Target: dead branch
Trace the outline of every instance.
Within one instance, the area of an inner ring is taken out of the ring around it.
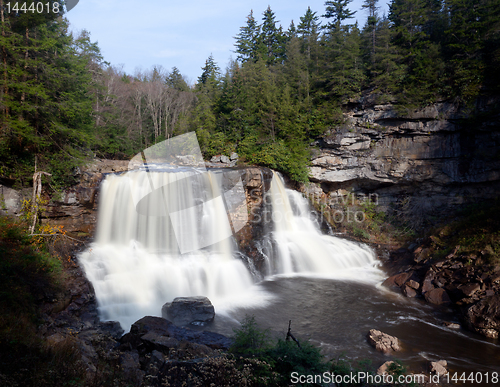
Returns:
[[[300,349],[302,349],[300,344],[298,340],[292,335],[291,330],[291,320],[289,320],[289,324],[288,331],[286,337],[286,341],[289,341],[291,337],[291,339],[297,344]]]

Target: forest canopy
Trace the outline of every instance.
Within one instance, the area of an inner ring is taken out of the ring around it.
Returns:
[[[251,11],[235,36],[235,59],[223,71],[210,55],[195,85],[189,85],[177,67],[167,70],[157,65],[150,70],[128,74],[104,61],[97,44],[91,41],[89,33],[84,31],[76,36],[68,31],[68,22],[61,16],[26,22],[7,10],[5,2],[0,0],[1,21],[0,52],[0,177],[28,184],[35,169],[52,173],[51,185],[54,189],[73,183],[76,167],[92,157],[128,158],[146,147],[170,137],[190,131],[196,132],[205,157],[237,151],[243,162],[267,166],[285,172],[297,181],[306,181],[310,152],[310,143],[330,129],[342,124],[342,107],[368,93],[376,94],[380,103],[390,102],[406,109],[428,105],[437,101],[450,100],[466,105],[472,104],[479,95],[498,94],[500,59],[500,0],[391,0],[388,15],[380,14],[378,0],[364,0],[362,12],[367,16],[362,27],[355,20],[350,0],[327,0],[323,10],[307,10],[285,30],[276,20],[276,15],[269,6],[260,16]]]

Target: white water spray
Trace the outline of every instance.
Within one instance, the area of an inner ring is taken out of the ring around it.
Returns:
[[[119,321],[124,329],[145,315],[160,315],[162,305],[180,296],[205,295],[212,301],[215,307],[237,305],[258,305],[266,298],[256,292],[252,276],[243,261],[237,257],[225,205],[221,197],[222,188],[219,173],[131,171],[123,175],[108,175],[101,186],[96,240],[89,249],[80,255],[80,261],[96,292],[101,319]],[[286,275],[301,274],[360,279],[360,272],[373,269],[375,262],[374,254],[369,248],[338,238],[322,235],[317,225],[310,219],[308,203],[299,193],[285,189],[280,178],[275,174],[268,194],[271,198],[274,229],[271,235],[274,253],[269,259],[268,273]],[[150,194],[149,186],[166,187],[155,194]]]
[[[380,272],[376,267],[377,263],[374,253],[368,246],[355,243],[336,237],[322,234],[318,225],[312,217],[308,201],[299,192],[291,190],[285,188],[281,179],[275,172],[271,185],[270,192],[272,207],[272,216],[274,227],[272,238],[274,257],[269,262],[268,272],[272,274],[301,274],[316,275],[334,278],[342,278],[358,280],[372,280],[379,277]]]

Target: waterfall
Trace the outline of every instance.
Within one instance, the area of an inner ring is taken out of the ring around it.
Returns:
[[[273,231],[267,243],[273,246],[267,250],[271,252],[272,258],[268,260],[268,273],[289,275],[294,273],[324,276],[328,277],[358,279],[377,277],[379,272],[376,268],[376,262],[374,253],[368,246],[351,242],[337,237],[322,234],[318,225],[310,210],[308,201],[298,192],[285,188],[282,179],[274,172],[269,193],[271,198],[272,210]],[[368,269],[360,272],[360,268]]]
[[[206,295],[217,308],[223,305],[258,304],[266,297],[255,289],[255,281],[239,253],[232,234],[241,227],[236,227],[237,218],[230,214],[236,211],[246,216],[246,208],[236,210],[231,195],[238,190],[237,185],[225,192],[222,183],[225,172],[199,172],[192,168],[179,171],[130,171],[122,175],[107,175],[101,186],[96,238],[94,243],[78,257],[95,289],[101,320],[118,320],[126,331],[133,322],[146,315],[160,315],[162,305],[179,296]],[[275,174],[266,198],[271,204],[273,231],[265,238],[268,248],[264,249],[268,260],[267,274],[303,274],[360,279],[359,272],[374,270],[375,256],[369,248],[338,238],[321,234],[317,225],[311,218],[307,200],[299,193],[285,188],[280,177]]]

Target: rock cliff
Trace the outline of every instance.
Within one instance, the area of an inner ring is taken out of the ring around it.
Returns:
[[[409,112],[401,112],[391,104],[375,104],[375,96],[369,96],[347,106],[344,113],[345,123],[339,127],[331,130],[321,139],[316,142],[320,150],[313,156],[309,179],[316,184],[311,189],[317,193],[332,196],[345,194],[345,190],[366,193],[377,193],[378,204],[389,210],[397,203],[404,199],[414,213],[420,216],[435,214],[436,209],[442,210],[479,199],[487,199],[497,197],[500,186],[500,117],[498,113],[499,99],[494,98],[479,100],[474,108],[468,110],[453,103],[443,102]]]

